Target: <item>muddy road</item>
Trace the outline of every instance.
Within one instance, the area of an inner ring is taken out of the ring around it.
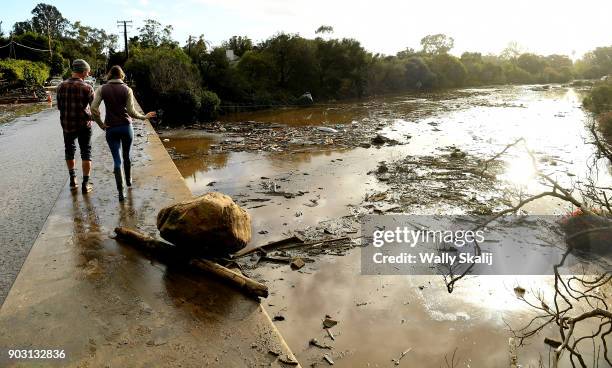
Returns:
[[[325,365],[325,353],[339,366],[389,366],[405,352],[399,366],[441,367],[456,349],[455,367],[500,367],[509,365],[508,321],[519,324],[530,319],[530,310],[512,294],[516,284],[534,290],[550,288],[551,277],[483,276],[466,279],[453,294],[448,294],[440,276],[365,276],[360,273],[359,216],[366,214],[400,213],[417,214],[487,214],[508,206],[508,197],[499,193],[537,191],[542,185],[535,181],[530,156],[520,149],[512,150],[497,162],[492,180],[470,180],[483,162],[520,137],[538,157],[538,167],[552,173],[559,183],[569,186],[587,177],[595,149],[584,143],[587,135],[584,125],[587,117],[581,106],[581,91],[555,84],[551,86],[513,86],[458,90],[425,95],[403,95],[305,108],[245,113],[226,116],[221,122],[159,132],[194,195],[216,190],[230,195],[250,212],[253,220],[253,247],[294,235],[306,238],[349,238],[338,245],[299,254],[313,259],[297,272],[285,265],[247,257],[243,265],[246,273],[269,284],[272,296],[264,301],[271,315],[277,316],[277,326],[304,367],[314,363]],[[538,340],[519,350],[519,362],[525,366],[537,366],[541,357],[546,362],[548,351]],[[540,200],[526,208],[530,214],[565,214],[572,209],[556,200]],[[331,337],[320,325],[326,314],[339,321]],[[607,167],[600,167],[599,181],[610,183],[610,175]],[[330,350],[309,344],[311,338],[334,347]],[[544,248],[529,251],[546,252]]]

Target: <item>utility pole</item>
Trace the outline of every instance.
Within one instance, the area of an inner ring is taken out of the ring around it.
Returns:
[[[188,54],[191,58],[191,43],[192,37],[193,36],[189,35],[188,44]]]
[[[9,54],[8,58],[11,59],[11,54],[15,60],[16,59],[16,55],[14,47],[13,36],[13,32],[11,31],[10,35],[10,39]]]
[[[123,27],[124,42],[125,50],[125,58],[126,62],[129,57],[128,40],[127,33],[127,29],[128,27],[132,28],[132,21],[129,21],[123,20],[121,21],[117,21],[118,28],[119,27]]]

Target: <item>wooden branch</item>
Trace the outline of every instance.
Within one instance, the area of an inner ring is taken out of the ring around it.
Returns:
[[[175,247],[173,244],[158,240],[144,233],[137,230],[126,227],[116,227],[115,231],[117,238],[133,245],[136,245],[142,248],[150,251],[169,250]]]
[[[231,258],[238,258],[252,253],[259,250],[263,250],[266,251],[286,244],[303,243],[303,240],[302,240],[296,236],[290,236],[292,237],[285,238],[277,241],[273,241],[263,245],[252,248],[245,248],[233,254]]]
[[[265,285],[249,278],[239,273],[229,269],[209,260],[201,259],[195,259],[189,262],[190,264],[200,270],[213,275],[229,283],[250,295],[266,298],[268,295],[268,287]]]
[[[197,270],[214,276],[230,285],[235,287],[244,292],[250,296],[263,297],[268,297],[268,290],[267,286],[209,260],[201,259],[193,259],[187,254],[174,245],[154,238],[135,229],[123,227],[117,227],[115,230],[118,239],[123,241],[142,250],[152,253],[156,258],[165,263],[171,263],[186,264]]]

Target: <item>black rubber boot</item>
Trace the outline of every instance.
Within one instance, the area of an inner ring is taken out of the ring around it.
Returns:
[[[130,162],[126,162],[124,161],[123,165],[125,177],[125,180],[127,187],[131,187],[132,186],[131,171],[131,164]]]
[[[124,201],[125,197],[124,195],[123,178],[121,169],[120,168],[118,169],[114,169],[114,174],[117,188],[118,192],[118,197],[120,202]]]
[[[83,179],[82,187],[81,188],[82,194],[87,194],[93,191],[93,187],[89,182],[89,176],[84,176]]]
[[[76,176],[70,176],[70,182],[69,186],[71,190],[76,190],[79,186],[79,185],[77,181]]]

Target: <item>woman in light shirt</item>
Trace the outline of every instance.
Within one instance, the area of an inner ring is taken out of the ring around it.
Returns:
[[[135,99],[132,89],[123,82],[125,75],[120,66],[113,66],[110,70],[108,76],[108,82],[97,90],[91,108],[92,114],[101,128],[105,129],[107,142],[112,154],[114,163],[114,174],[120,202],[125,199],[123,177],[121,167],[125,175],[125,182],[128,187],[132,186],[131,171],[131,158],[130,154],[133,138],[132,118],[144,120],[157,116],[155,112],[150,112],[144,115],[137,111],[135,107]],[[100,114],[99,106],[103,100],[105,105],[105,117],[103,123]]]

